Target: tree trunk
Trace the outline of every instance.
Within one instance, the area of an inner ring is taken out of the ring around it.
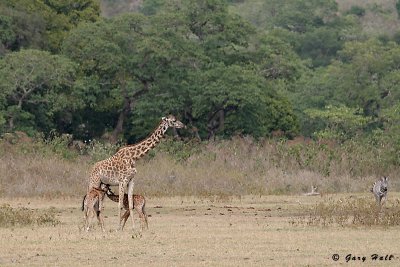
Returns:
[[[215,135],[217,131],[221,131],[224,129],[225,113],[224,109],[220,109],[214,113],[209,117],[207,128],[208,128],[208,137],[209,141],[211,139],[215,140]]]
[[[130,97],[125,97],[124,104],[123,108],[119,114],[116,126],[115,127],[111,134],[109,142],[113,144],[117,143],[118,139],[120,135],[123,131],[123,126],[125,121],[132,109],[132,103],[131,99],[128,98]]]
[[[146,80],[141,80],[143,87],[142,89],[136,92],[131,96],[129,96],[127,91],[125,88],[123,91],[125,95],[124,98],[124,105],[118,117],[117,123],[109,139],[110,142],[114,144],[118,142],[118,137],[123,133],[124,127],[124,123],[126,119],[133,109],[135,101],[143,94],[149,91],[150,86],[150,82]]]

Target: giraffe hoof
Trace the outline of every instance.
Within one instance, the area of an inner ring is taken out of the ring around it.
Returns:
[[[132,235],[131,238],[133,239],[142,238],[142,234],[140,233],[136,233]]]

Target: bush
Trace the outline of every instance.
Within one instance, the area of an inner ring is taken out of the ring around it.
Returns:
[[[154,151],[159,151],[167,153],[169,155],[177,161],[179,162],[183,162],[190,158],[192,156],[197,153],[200,153],[202,149],[202,145],[196,139],[192,139],[188,141],[176,140],[175,140],[171,138],[167,139],[162,142],[158,145],[157,150],[151,150],[150,157],[154,157],[156,152]]]
[[[314,226],[382,226],[388,227],[389,226],[396,226],[400,225],[400,203],[397,199],[395,204],[384,206],[381,210],[374,200],[362,198],[356,199],[351,197],[337,200],[329,199],[319,203],[305,212],[309,215],[298,218],[300,219],[290,221],[291,224],[296,224]]]
[[[350,10],[347,11],[346,14],[352,14],[357,16],[360,17],[364,16],[366,11],[363,7],[357,6],[351,6]]]
[[[55,218],[55,214],[54,210],[50,210],[43,212],[36,211],[25,208],[12,208],[9,204],[5,204],[0,207],[0,227],[28,226],[32,225],[36,225],[40,226],[45,225],[49,225],[54,226],[59,224],[61,222]]]

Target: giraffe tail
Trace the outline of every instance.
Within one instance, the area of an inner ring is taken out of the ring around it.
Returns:
[[[81,211],[84,211],[85,202],[86,196],[85,194],[82,201]]]

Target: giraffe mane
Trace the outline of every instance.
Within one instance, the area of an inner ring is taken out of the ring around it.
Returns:
[[[162,124],[163,124],[163,120],[161,120],[157,126],[147,137],[137,143],[127,145],[121,148],[122,150],[122,148],[131,147],[138,146],[142,144],[148,140],[154,133],[157,129],[159,129]]]

